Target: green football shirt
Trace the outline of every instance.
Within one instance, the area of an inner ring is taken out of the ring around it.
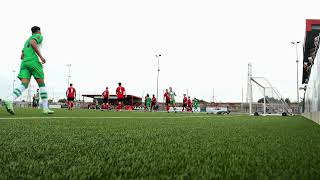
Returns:
[[[32,47],[30,43],[32,39],[36,40],[36,41],[38,45],[42,43],[43,39],[43,36],[40,34],[34,34],[25,42],[23,50],[24,54],[23,62],[28,61],[34,61],[38,62],[39,60],[39,59],[36,53]]]
[[[152,98],[148,97],[146,99],[146,104],[151,104],[151,99]]]
[[[198,107],[199,103],[199,100],[198,99],[194,99],[193,102],[195,107]]]
[[[169,93],[171,102],[172,101],[175,101],[175,95],[176,95],[174,91],[170,91]]]

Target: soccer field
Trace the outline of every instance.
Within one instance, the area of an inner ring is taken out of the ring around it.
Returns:
[[[320,127],[311,121],[299,116],[291,117],[253,117],[237,115],[221,116],[201,114],[180,114],[129,112],[106,112],[90,110],[77,110],[70,112],[58,109],[54,115],[42,115],[40,110],[28,109],[17,109],[15,116],[8,115],[2,107],[0,111],[0,179],[34,178],[49,179],[79,179],[88,178],[113,179],[118,178],[123,179],[142,178],[149,179],[170,178],[197,179],[224,178],[254,178],[277,177],[289,179],[296,178],[307,178],[316,179],[320,178]]]

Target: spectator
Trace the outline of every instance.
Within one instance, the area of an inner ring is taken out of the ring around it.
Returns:
[[[33,108],[37,108],[38,104],[37,105],[36,94],[34,94],[32,98],[32,106]]]

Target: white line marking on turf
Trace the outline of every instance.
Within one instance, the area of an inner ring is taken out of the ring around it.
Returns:
[[[16,120],[33,119],[159,119],[164,118],[172,119],[189,118],[204,118],[221,117],[225,117],[223,116],[183,116],[165,117],[130,117],[126,116],[124,117],[107,117],[109,116],[103,117],[63,117],[55,116],[49,117],[51,116],[47,116],[43,117],[10,117],[0,118],[0,120]],[[231,117],[236,117],[234,116],[228,116]]]

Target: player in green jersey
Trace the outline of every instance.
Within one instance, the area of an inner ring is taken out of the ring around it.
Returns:
[[[145,106],[146,110],[145,108],[146,111],[150,111],[151,101],[151,99],[148,93],[145,99],[145,104],[146,108]]]
[[[196,98],[193,99],[194,112],[197,112],[198,110],[199,104],[199,100]]]
[[[45,84],[44,79],[43,64],[47,63],[45,59],[42,55],[39,48],[43,40],[43,36],[41,34],[40,27],[36,26],[31,28],[32,34],[25,43],[22,52],[21,57],[22,61],[20,67],[20,71],[18,77],[22,84],[15,88],[10,99],[4,101],[5,108],[9,113],[14,114],[13,101],[22,95],[23,91],[27,89],[32,75],[37,82],[40,90],[40,96],[42,101],[43,113],[50,114],[55,113],[48,108],[48,95]],[[40,57],[40,62],[39,60]]]
[[[176,111],[176,107],[175,98],[176,94],[172,89],[172,87],[169,87],[170,102],[170,103],[173,108],[175,113],[178,111]]]

